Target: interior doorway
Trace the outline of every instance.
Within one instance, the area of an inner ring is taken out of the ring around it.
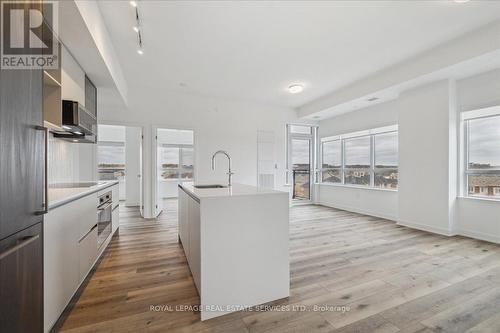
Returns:
[[[163,212],[177,211],[178,185],[184,182],[190,182],[194,181],[194,130],[156,128],[156,188],[155,192],[156,202],[156,216]]]
[[[97,161],[98,167],[98,180],[116,180],[119,182],[120,196],[120,205],[127,207],[139,207],[143,217],[143,214],[142,149],[142,127],[111,125],[98,125]]]

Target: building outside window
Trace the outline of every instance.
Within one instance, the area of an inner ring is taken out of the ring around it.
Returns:
[[[398,138],[397,126],[387,127],[352,133],[322,139],[320,155],[321,157],[321,183],[341,184],[357,186],[374,187],[384,189],[392,189],[396,190],[398,187]]]
[[[485,109],[466,112],[462,115],[464,122],[464,130],[465,148],[464,152],[465,160],[465,186],[467,190],[466,195],[470,197],[480,197],[500,200],[500,107],[494,107]]]

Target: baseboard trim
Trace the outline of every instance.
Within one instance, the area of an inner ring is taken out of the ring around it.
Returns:
[[[457,228],[457,234],[467,237],[468,237],[485,241],[493,243],[500,244],[500,238],[499,236],[495,236],[488,234],[480,232],[477,232],[459,228],[458,230]]]
[[[397,221],[397,217],[392,215],[379,212],[368,211],[351,207],[339,205],[324,202],[320,202],[317,204],[324,206],[337,209],[348,211],[364,215],[372,216],[375,217],[390,220],[395,222]]]
[[[446,236],[453,236],[457,235],[457,233],[447,229],[443,228],[435,227],[418,223],[406,221],[399,219],[396,224],[403,226],[411,228],[429,232],[438,234]]]

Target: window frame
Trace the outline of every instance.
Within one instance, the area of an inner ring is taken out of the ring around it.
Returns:
[[[500,118],[500,106],[462,112],[461,116],[463,136],[463,145],[462,154],[463,163],[462,167],[463,171],[462,184],[461,188],[462,192],[462,197],[473,199],[482,200],[500,201],[500,197],[484,195],[473,195],[470,193],[469,178],[470,176],[493,175],[500,176],[500,167],[488,169],[470,169],[469,157],[470,153],[470,121],[481,119],[494,118]]]
[[[375,137],[380,134],[397,133],[399,136],[399,130],[397,124],[385,127],[368,130],[329,137],[321,138],[319,148],[319,158],[320,174],[319,179],[321,184],[335,186],[351,187],[358,188],[379,190],[388,191],[398,191],[399,187],[399,178],[398,181],[398,187],[394,189],[375,186],[375,175],[377,170],[397,170],[399,174],[399,161],[397,168],[378,168],[375,166],[376,156],[376,152],[375,147],[376,141]],[[362,137],[370,137],[370,167],[365,169],[370,173],[370,181],[368,185],[350,184],[345,182],[346,166],[346,140],[352,139]],[[323,144],[332,141],[341,141],[341,182],[323,182],[323,172],[327,170],[336,170],[340,168],[323,168]],[[398,148],[398,160],[399,158],[399,146]]]

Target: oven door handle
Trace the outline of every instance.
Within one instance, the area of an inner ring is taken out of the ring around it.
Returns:
[[[102,205],[97,208],[98,211],[103,211],[107,209],[112,205],[112,201],[110,201],[107,205],[106,203]],[[104,207],[101,206],[105,205],[104,206]]]

